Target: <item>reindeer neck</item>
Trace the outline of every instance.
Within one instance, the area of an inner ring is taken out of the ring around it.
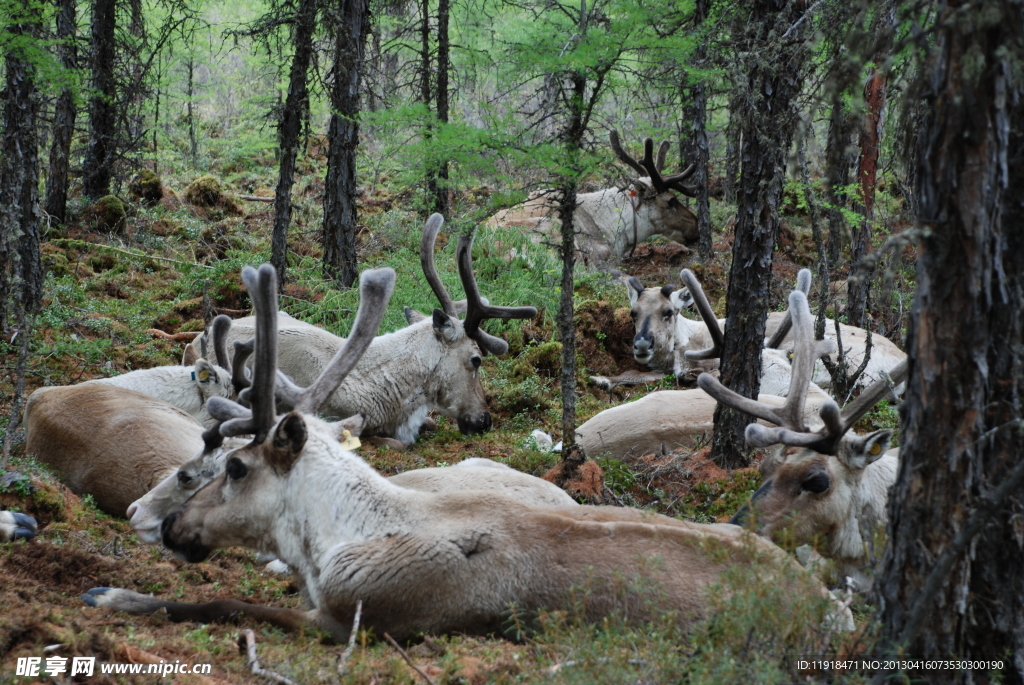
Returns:
[[[302,455],[290,472],[282,497],[286,503],[286,509],[274,528],[275,551],[281,559],[307,577],[316,577],[321,560],[327,551],[340,544],[399,534],[412,530],[422,520],[415,494],[389,482],[361,458],[343,449],[331,435],[317,426],[318,419],[307,417],[308,437]]]

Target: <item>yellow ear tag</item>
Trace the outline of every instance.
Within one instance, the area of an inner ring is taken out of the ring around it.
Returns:
[[[353,436],[349,430],[345,429],[342,434],[341,447],[344,449],[351,451],[360,447],[361,443],[358,437]]]
[[[870,450],[870,455],[876,455],[880,454],[882,449],[880,443],[876,442],[872,446]]]
[[[204,369],[199,372],[199,378],[201,382],[205,382],[209,379],[210,375],[209,371]]]

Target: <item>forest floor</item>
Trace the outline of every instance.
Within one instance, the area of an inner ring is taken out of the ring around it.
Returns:
[[[40,533],[33,542],[0,545],[0,684],[27,681],[12,674],[18,657],[95,656],[101,662],[212,664],[211,676],[172,676],[174,682],[266,682],[251,673],[236,643],[242,628],[254,628],[260,663],[298,682],[423,683],[393,647],[363,633],[343,675],[336,668],[344,647],[316,633],[292,634],[241,617],[227,625],[171,624],[164,615],[134,617],[86,607],[78,595],[95,586],[116,586],[189,602],[234,597],[257,603],[300,608],[304,605],[294,581],[265,570],[246,549],[221,550],[203,564],[185,564],[160,547],[141,545],[124,519],[102,514],[88,497],[76,497],[24,452],[24,433],[18,426],[8,472],[0,481],[0,508],[25,512],[39,519]],[[170,334],[203,329],[206,292],[214,310],[241,317],[250,307],[237,275],[241,266],[265,260],[273,214],[270,204],[237,199],[236,194],[272,196],[269,179],[256,173],[224,174],[225,194],[200,203],[188,200],[187,178],[171,179],[155,206],[126,202],[127,216],[111,221],[102,208],[77,206],[70,226],[49,231],[43,249],[48,274],[45,309],[37,320],[28,366],[26,394],[43,385],[66,385],[149,366],[178,363],[183,345],[154,335],[149,328]],[[783,682],[794,678],[792,644],[764,636],[764,656],[735,658],[749,647],[754,628],[738,623],[684,636],[654,627],[584,626],[566,616],[551,616],[540,634],[523,643],[463,636],[427,637],[407,648],[411,660],[435,683],[534,682],[662,682],[686,677],[691,682],[719,682],[772,672]],[[475,263],[482,288],[499,304],[537,304],[543,311],[537,320],[500,329],[512,346],[507,359],[486,358],[483,375],[496,429],[483,436],[461,436],[447,420],[405,453],[366,445],[361,454],[385,475],[484,455],[538,476],[557,465],[558,455],[538,451],[525,439],[535,427],[559,435],[558,363],[551,322],[557,296],[557,260],[526,244],[534,263],[509,264],[492,236],[479,236]],[[729,473],[709,462],[707,448],[646,455],[629,464],[603,459],[604,483],[590,501],[638,506],[699,521],[727,520],[761,482],[755,467]],[[655,386],[600,391],[585,383],[589,374],[613,374],[635,367],[630,352],[632,333],[624,287],[607,274],[582,272],[577,293],[580,423],[603,409],[644,395]],[[343,334],[355,305],[354,293],[334,290],[319,277],[317,235],[320,181],[299,182],[290,247],[293,278],[282,299],[283,310]],[[420,277],[416,254],[422,219],[397,207],[402,200],[382,193],[363,198],[365,228],[360,233],[359,260]],[[642,244],[620,269],[650,285],[677,282],[680,267],[694,268],[716,308],[722,310],[731,244],[720,232],[713,260],[700,263],[688,249],[674,243]],[[772,308],[779,309],[798,268],[814,261],[807,242],[789,231],[776,259]],[[383,329],[402,326],[401,306],[435,307],[421,281],[399,285]],[[0,342],[5,373],[0,382],[0,415],[9,416],[18,344]],[[438,265],[457,299],[453,252],[439,241]],[[87,682],[153,682],[157,676],[97,676]],[[863,647],[858,634],[831,648],[852,653]],[[472,215],[474,195],[457,198],[460,216]],[[85,682],[63,675],[54,682]]]

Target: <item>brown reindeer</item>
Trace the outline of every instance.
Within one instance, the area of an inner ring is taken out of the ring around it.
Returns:
[[[739,525],[750,519],[758,532],[774,537],[785,535],[798,544],[819,542],[822,554],[836,561],[841,575],[852,577],[859,585],[868,585],[870,577],[869,547],[876,527],[886,521],[886,493],[895,479],[899,459],[895,450],[887,452],[891,430],[880,430],[864,435],[851,434],[850,428],[907,376],[906,362],[893,368],[890,376],[875,382],[841,412],[835,401],[824,402],[817,411],[821,424],[811,429],[805,405],[806,381],[811,376],[814,359],[821,353],[821,342],[813,341],[813,323],[805,295],[795,292],[788,299],[795,337],[792,384],[786,403],[780,408],[743,397],[722,386],[718,380],[706,373],[699,378],[700,387],[721,402],[778,427],[752,424],[746,428],[747,443],[758,448],[778,444],[800,449],[781,450],[763,463],[764,484],[733,519]]]
[[[400,487],[380,476],[364,461],[325,436],[316,413],[353,361],[346,347],[312,387],[294,395],[295,410],[280,418],[275,412],[276,282],[274,269],[267,264],[258,271],[248,270],[242,274],[257,305],[258,320],[253,386],[245,395],[252,409],[219,399],[212,406],[223,436],[253,434],[253,442],[229,455],[224,474],[202,489],[163,524],[164,543],[185,559],[202,561],[218,546],[243,545],[274,553],[302,576],[315,609],[307,612],[246,605],[232,600],[201,607],[185,606],[124,590],[98,587],[85,596],[90,604],[139,613],[165,608],[172,617],[208,620],[236,610],[286,626],[316,625],[340,640],[347,638],[357,603],[362,602],[363,626],[401,639],[423,632],[501,633],[511,612],[531,614],[541,609],[581,609],[590,621],[620,612],[634,622],[648,619],[651,609],[675,611],[684,625],[705,614],[711,586],[722,581],[724,572],[734,564],[764,563],[766,582],[785,583],[791,593],[825,595],[825,590],[798,571],[780,550],[764,539],[727,524],[700,525],[633,509],[577,506],[536,507],[493,492],[421,492]],[[393,285],[393,272],[367,270],[361,278],[362,299],[350,343],[369,344]]]

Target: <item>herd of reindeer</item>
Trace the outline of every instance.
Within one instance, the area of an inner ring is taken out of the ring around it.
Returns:
[[[770,540],[784,533],[798,544],[815,541],[843,577],[862,587],[871,583],[870,537],[885,519],[887,490],[895,479],[899,451],[889,448],[890,430],[857,435],[850,430],[879,400],[898,393],[907,373],[906,356],[886,338],[834,322],[823,340],[815,340],[808,300],[810,271],[802,270],[785,312],[769,316],[759,396],[755,401],[728,390],[715,377],[725,322],[716,319],[695,275],[685,268],[680,274],[684,287],[646,287],[634,277],[627,282],[636,361],[652,370],[591,379],[600,386],[651,382],[666,373],[697,381],[698,388],[660,391],[602,412],[579,427],[576,439],[588,455],[627,459],[663,445],[686,446],[710,433],[716,402],[758,418],[745,432],[751,447],[782,446],[761,464],[764,483],[730,523],[698,524],[632,508],[580,505],[555,484],[482,457],[383,477],[355,453],[360,437],[404,449],[431,425],[430,411],[452,418],[465,435],[488,431],[493,424],[478,374],[483,356],[506,354],[509,344],[480,327],[486,319],[532,319],[535,308],[494,306],[480,294],[471,265],[472,237],[459,238],[457,268],[467,299],[453,302],[434,266],[434,244],[444,219],[435,213],[427,222],[421,242],[421,267],[441,306],[427,316],[406,308],[407,327],[377,336],[397,276],[389,267],[365,271],[359,281],[360,305],[347,340],[278,311],[276,273],[269,265],[241,272],[255,315],[234,321],[223,315],[186,348],[183,363],[34,392],[26,405],[27,454],[50,467],[74,493],[92,496],[100,510],[128,518],[142,543],[165,545],[185,561],[202,562],[217,548],[242,545],[275,559],[297,577],[312,608],[306,611],[249,604],[231,599],[205,604],[171,602],[125,589],[95,587],[82,597],[91,606],[139,614],[165,609],[173,620],[214,621],[239,613],[285,627],[313,625],[345,641],[359,605],[364,627],[399,638],[424,633],[509,634],[511,613],[528,617],[543,609],[581,611],[591,621],[617,613],[639,622],[670,609],[684,626],[708,614],[709,591],[733,565],[763,565],[778,571],[757,576],[797,594],[828,596],[823,583]],[[680,190],[686,173],[663,179],[664,146],[655,161],[650,140],[640,162],[626,155],[613,132],[612,146],[653,191]],[[828,393],[831,378],[819,360],[841,353],[852,369],[860,367],[859,396],[842,410]],[[0,540],[32,539],[37,522],[23,513],[0,512]],[[693,305],[700,320],[683,315]]]

